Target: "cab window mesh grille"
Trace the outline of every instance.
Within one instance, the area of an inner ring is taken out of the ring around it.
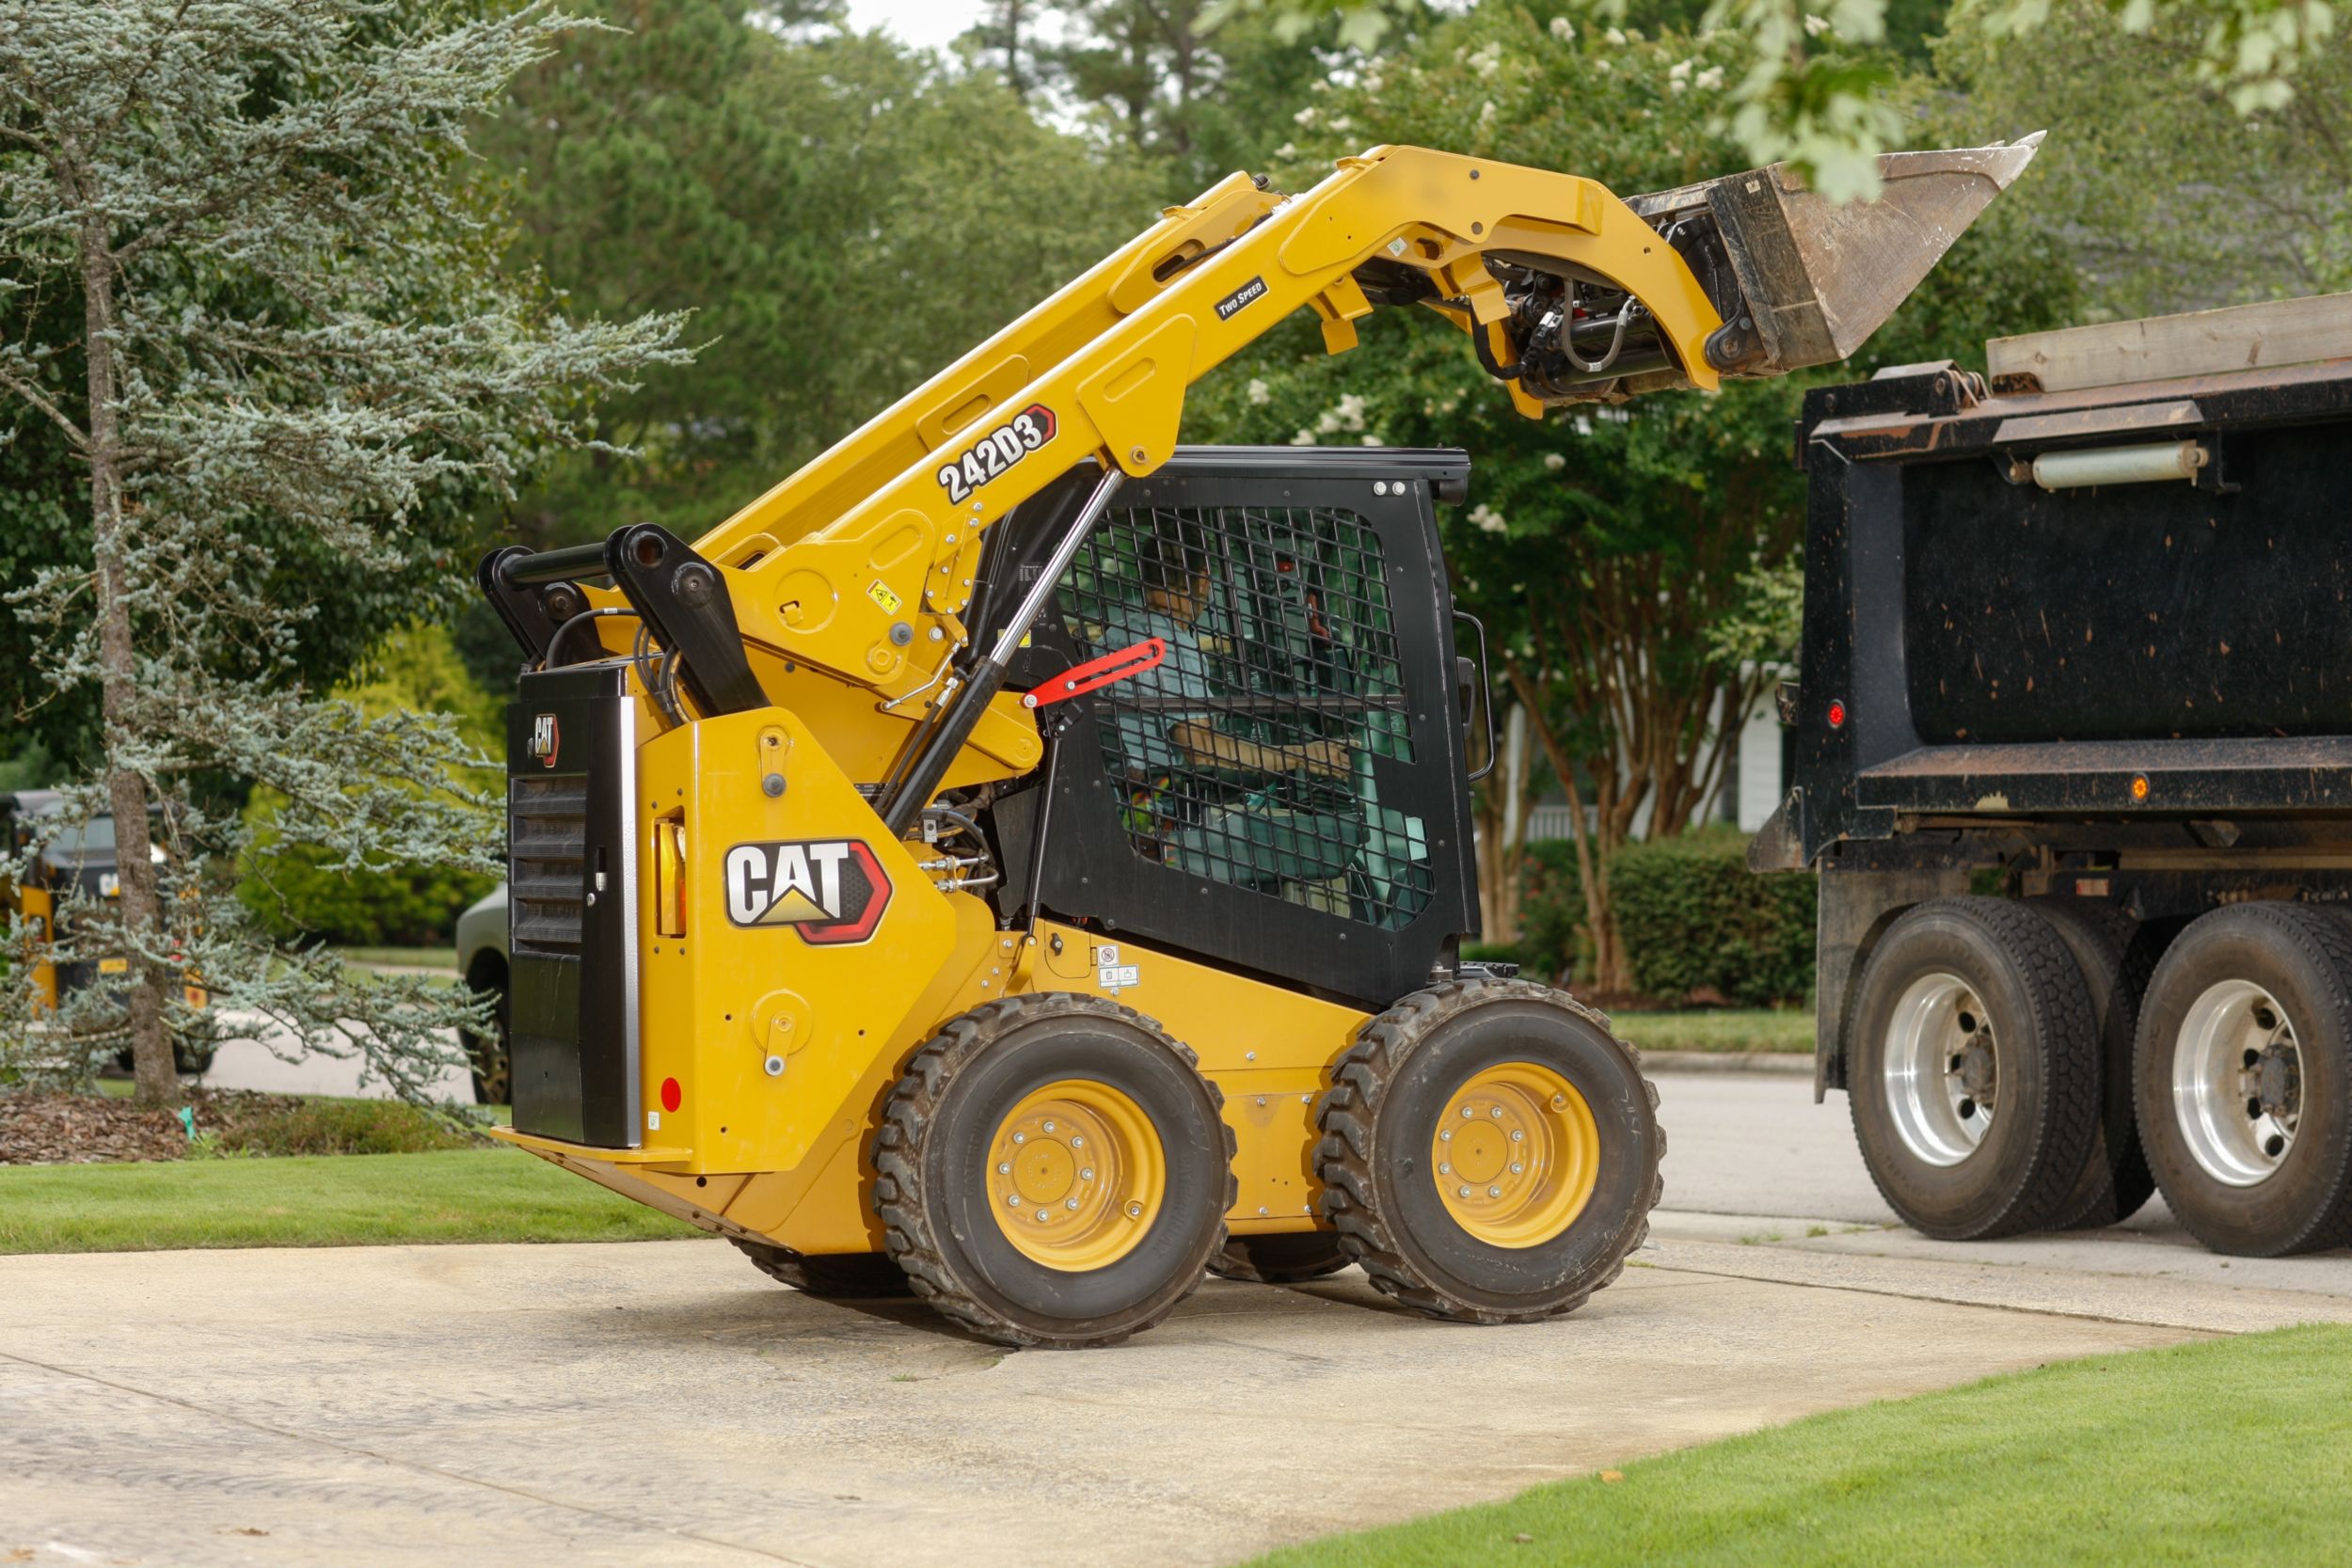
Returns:
[[[1383,928],[1406,927],[1431,901],[1434,880],[1425,822],[1380,803],[1374,759],[1410,765],[1415,754],[1379,539],[1359,515],[1337,508],[1136,508],[1106,516],[1058,587],[1063,626],[1087,658],[1159,637],[1168,650],[1158,668],[1104,689],[1093,700],[1105,768],[1120,793],[1126,837],[1137,855],[1184,871]]]

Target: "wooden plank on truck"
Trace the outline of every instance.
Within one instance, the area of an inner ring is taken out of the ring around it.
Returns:
[[[1988,372],[1997,389],[2018,389],[2008,378],[2031,374],[2044,391],[2052,392],[2306,363],[2352,356],[2352,292],[2070,328],[1988,341]]]

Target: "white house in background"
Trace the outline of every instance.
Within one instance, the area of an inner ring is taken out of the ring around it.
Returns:
[[[1726,772],[1722,790],[1710,808],[1693,815],[1693,824],[1703,820],[1732,822],[1743,832],[1756,832],[1782,800],[1788,764],[1788,733],[1778,720],[1775,681],[1768,681],[1761,695],[1744,717],[1739,731],[1738,750]],[[1533,808],[1526,839],[1531,842],[1570,838],[1570,809],[1564,797],[1548,799]],[[1503,738],[1505,746],[1525,746],[1524,717],[1515,706]],[[1636,825],[1636,837],[1645,835],[1646,823]]]

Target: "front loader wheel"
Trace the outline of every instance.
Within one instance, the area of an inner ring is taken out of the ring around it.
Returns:
[[[1224,1217],[1233,1199],[1232,1134],[1221,1119],[1222,1097],[1197,1069],[1195,1054],[1135,1011],[1096,996],[1047,992],[991,1002],[952,1019],[914,1058],[887,1101],[876,1144],[876,1200],[891,1253],[921,1298],[980,1337],[1017,1347],[1076,1348],[1116,1343],[1157,1323],[1198,1286],[1225,1240]]]
[[[828,1299],[882,1299],[912,1295],[912,1288],[904,1273],[887,1254],[804,1255],[778,1245],[732,1238],[734,1243],[760,1271],[775,1280],[813,1296]]]
[[[1538,1320],[1572,1310],[1614,1279],[1648,1232],[1647,1215],[1663,1192],[1658,1167],[1665,1148],[1652,1086],[1641,1076],[1636,1053],[1612,1036],[1605,1018],[1548,987],[1516,979],[1445,983],[1409,996],[1369,1024],[1341,1060],[1321,1113],[1317,1160],[1327,1213],[1346,1251],[1382,1292],[1430,1316],[1484,1324]]]

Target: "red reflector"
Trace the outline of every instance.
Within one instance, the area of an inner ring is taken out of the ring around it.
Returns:
[[[1832,728],[1841,728],[1847,718],[1847,708],[1842,700],[1832,700],[1827,709],[1827,721]]]
[[[664,1112],[675,1113],[682,1102],[682,1091],[678,1081],[674,1078],[665,1078],[660,1086],[660,1101]]]

